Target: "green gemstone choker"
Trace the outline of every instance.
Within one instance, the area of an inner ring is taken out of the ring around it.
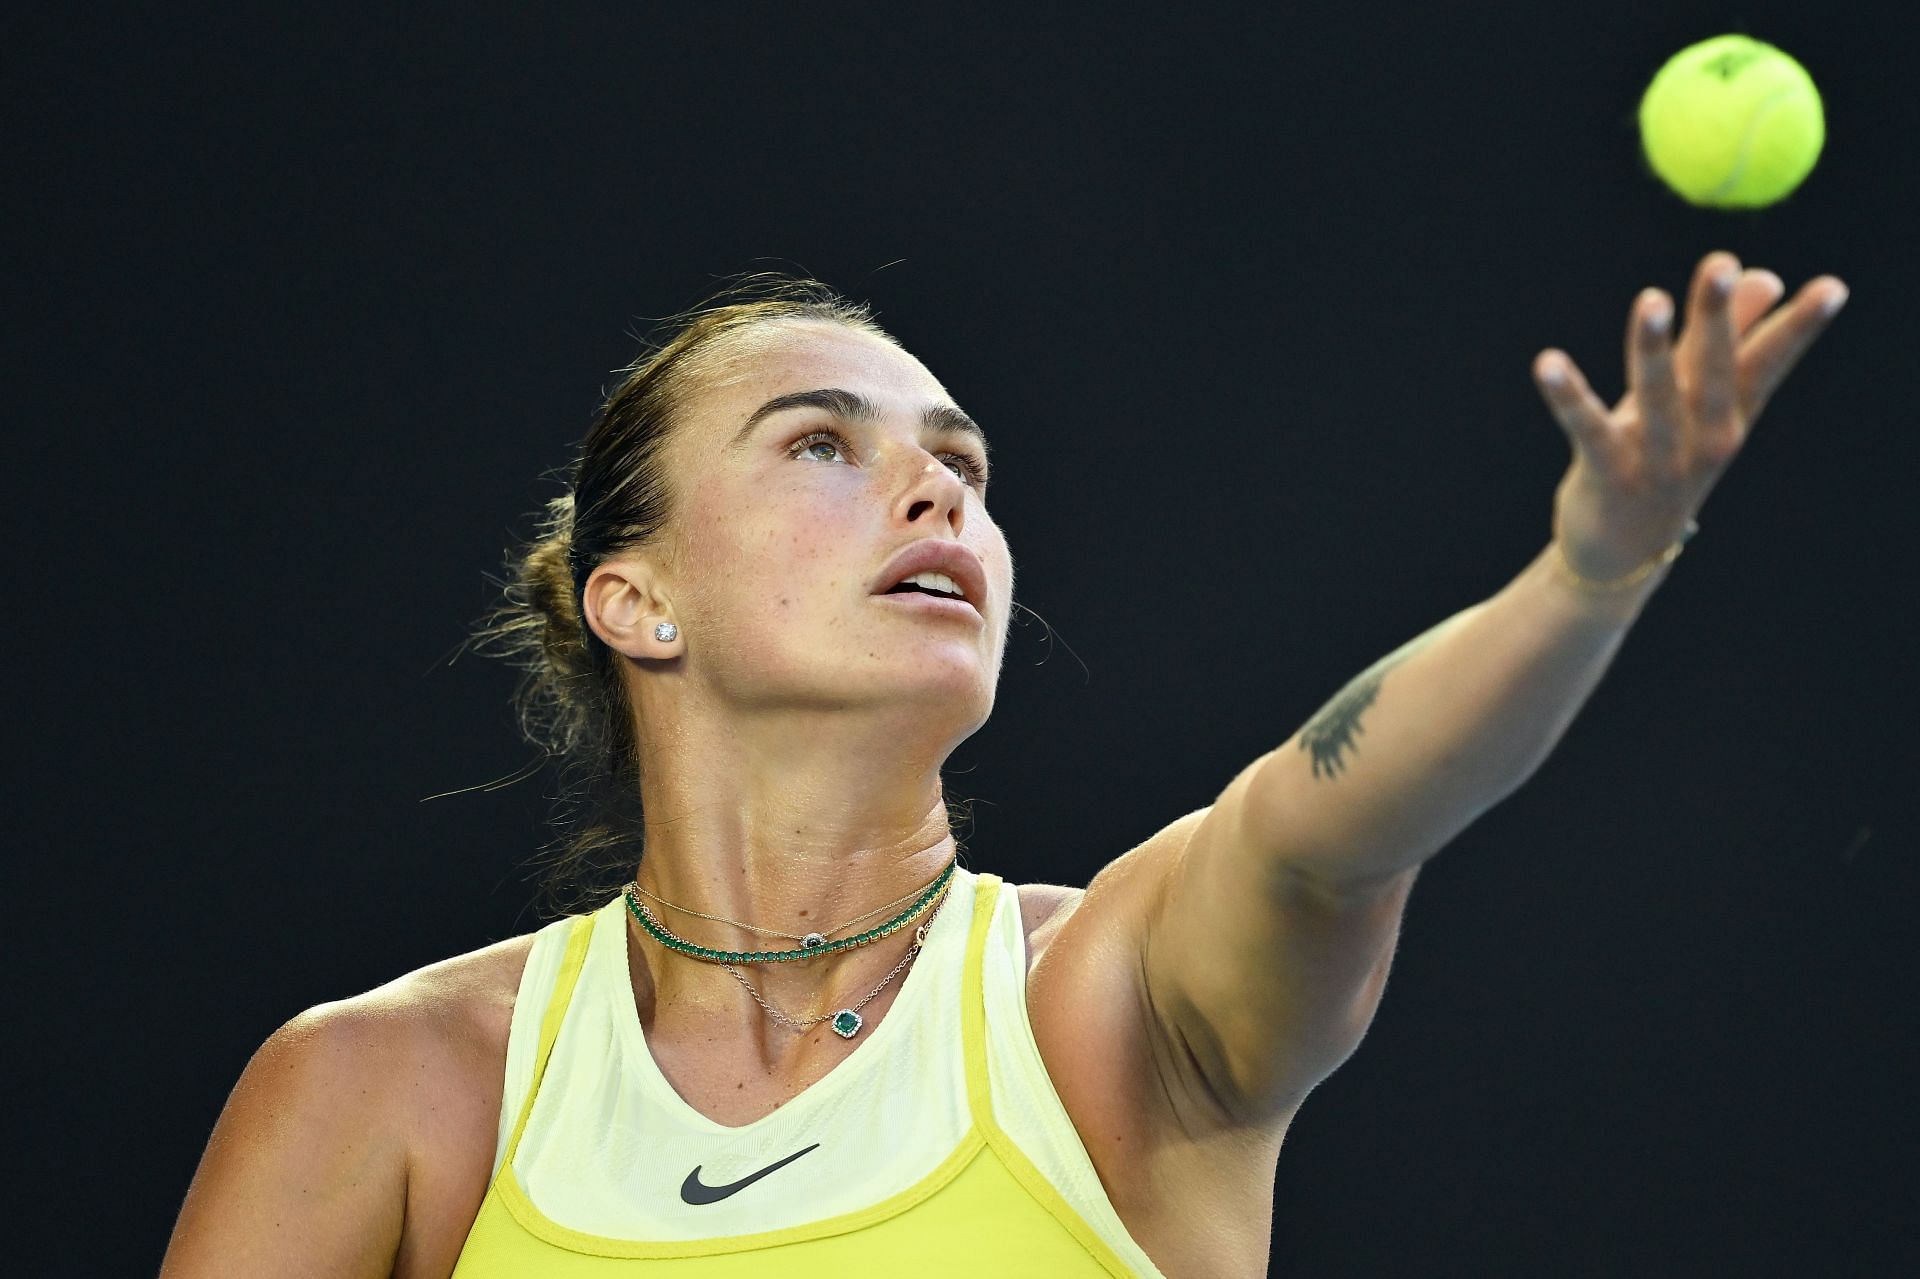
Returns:
[[[800,948],[781,951],[735,951],[698,946],[673,934],[657,921],[650,910],[638,897],[633,882],[626,885],[623,893],[630,913],[653,938],[671,950],[710,962],[739,964],[777,962],[818,957],[871,944],[902,928],[933,902],[953,875],[957,862],[957,857],[907,908],[893,918],[865,932],[837,941],[813,941],[820,934],[810,934]]]

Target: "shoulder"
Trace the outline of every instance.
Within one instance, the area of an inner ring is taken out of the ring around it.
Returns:
[[[392,1125],[415,1148],[443,1143],[448,1128],[480,1123],[490,1135],[499,1102],[505,1054],[520,980],[535,936],[531,932],[428,964],[361,994],[308,1008],[281,1027],[261,1050],[299,1063],[310,1085],[333,1091],[352,1081],[361,1105],[377,1109],[373,1118]]]
[[[432,1067],[435,1074],[465,1066],[475,1059],[503,1058],[519,984],[534,938],[531,932],[425,965],[359,995],[310,1007],[285,1024],[268,1043],[308,1057],[317,1066],[356,1074],[404,1066]]]
[[[1032,933],[1027,1001],[1036,1044],[1060,1095],[1099,1167],[1102,1151],[1133,1150],[1141,1140],[1192,1140],[1219,1127],[1192,1086],[1183,1047],[1155,1003],[1143,975],[1153,924],[1162,902],[1166,868],[1179,860],[1205,809],[1176,820],[1103,867],[1085,890],[1051,890],[1036,896],[1036,911],[1048,912]]]
[[[174,1230],[165,1274],[264,1272],[273,1258],[301,1255],[313,1273],[344,1269],[391,1269],[398,1253],[412,1250],[421,1239],[421,1209],[438,1203],[450,1218],[477,1206],[491,1161],[512,1005],[532,938],[529,934],[430,964],[362,994],[308,1008],[277,1028],[254,1053],[220,1114]]]
[[[1055,937],[1069,930],[1089,944],[1139,941],[1154,904],[1162,866],[1178,857],[1206,809],[1185,815],[1102,868],[1086,888],[1040,883],[1016,884],[1031,961],[1037,961]]]
[[[398,1033],[449,1049],[498,1045],[503,1052],[520,981],[537,934],[530,932],[432,963],[336,1006],[345,1014],[383,1022]]]
[[[477,1058],[503,1056],[520,978],[535,935],[526,934],[428,964],[358,995],[313,1006],[288,1021],[263,1044],[262,1053],[297,1064],[319,1082],[335,1077],[387,1082],[387,1087],[368,1090],[368,1096],[399,1104],[405,1100],[407,1068],[428,1068],[436,1078]]]
[[[1028,883],[1014,886],[1018,896],[1030,965],[1038,957],[1086,893],[1085,889],[1045,883]]]
[[[519,986],[537,934],[527,933],[428,965],[362,997],[367,1015],[390,1021],[384,1064],[397,1084],[389,1099],[390,1120],[407,1134],[409,1169],[407,1184],[405,1258],[412,1273],[443,1274],[450,1270],[483,1199],[496,1152],[508,1044]]]
[[[382,1117],[406,1135],[411,1170],[410,1215],[450,1194],[457,1203],[471,1193],[475,1209],[491,1169],[504,1084],[504,1067],[518,990],[536,934],[528,933],[426,965],[365,994],[302,1014],[330,1027],[330,1035],[348,1045],[343,1061],[386,1078]]]

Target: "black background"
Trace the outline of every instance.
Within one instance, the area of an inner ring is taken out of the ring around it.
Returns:
[[[951,794],[975,801],[969,863],[1019,879],[1083,884],[1108,860],[1213,794],[1377,657],[1505,584],[1544,544],[1568,448],[1528,374],[1542,347],[1569,350],[1609,402],[1621,392],[1626,308],[1645,285],[1682,293],[1700,256],[1723,247],[1799,286],[1832,271],[1854,299],[1774,401],[1597,693],[1539,774],[1459,837],[1420,878],[1383,1008],[1357,1054],[1304,1105],[1277,1167],[1274,1275],[1897,1274],[1915,1261],[1915,702],[1911,672],[1915,475],[1912,24],[1895,7],[1646,5],[1276,6],[1148,11],[575,6],[116,12],[8,17],[8,375],[15,706],[7,886],[18,992],[14,1160],[38,1202],[14,1224],[48,1259],[21,1272],[151,1273],[220,1104],[255,1046],[294,1012],[538,924],[527,879],[554,779],[473,791],[529,762],[507,710],[513,672],[454,649],[491,598],[486,579],[530,522],[639,331],[742,269],[804,270],[868,301],[995,439],[994,511],[1019,559],[1022,601],[1049,622],[1016,624],[995,717],[949,761]],[[1828,149],[1793,199],[1751,214],[1691,209],[1645,172],[1633,123],[1639,91],[1671,52],[1730,30],[1792,51],[1826,95]]]

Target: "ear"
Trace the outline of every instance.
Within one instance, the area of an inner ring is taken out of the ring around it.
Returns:
[[[684,636],[666,642],[656,638],[655,627],[663,622],[677,622],[653,565],[643,559],[607,561],[595,567],[585,584],[582,600],[583,621],[608,647],[631,658],[660,659],[679,657],[684,651]]]

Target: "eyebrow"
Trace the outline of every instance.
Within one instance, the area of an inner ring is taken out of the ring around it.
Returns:
[[[820,388],[777,396],[763,403],[745,422],[728,446],[730,450],[740,447],[758,424],[768,417],[791,408],[808,407],[823,410],[847,421],[867,423],[878,421],[882,415],[873,401],[858,393],[838,388]],[[932,430],[965,434],[973,438],[984,455],[991,456],[984,430],[964,411],[952,404],[936,404],[922,410],[922,425]]]

